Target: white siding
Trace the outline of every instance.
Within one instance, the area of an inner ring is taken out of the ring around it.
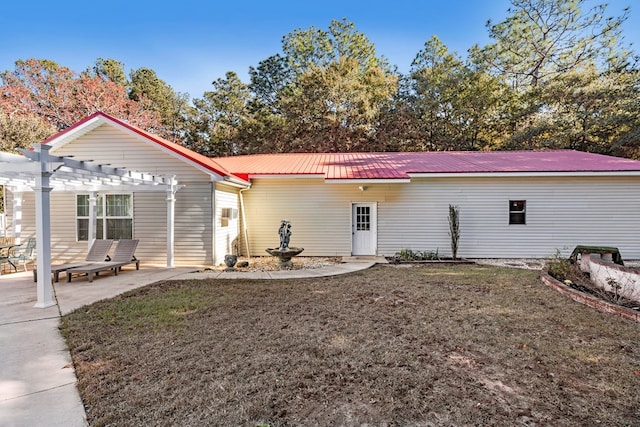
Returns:
[[[393,189],[395,185],[378,186],[371,191],[359,192],[357,184],[327,184],[321,179],[254,179],[250,190],[243,192],[247,219],[247,225],[251,254],[255,256],[269,256],[265,250],[279,246],[278,228],[282,219],[288,219],[292,224],[291,247],[304,247],[303,256],[348,256],[351,252],[351,202],[384,202],[385,194]]]
[[[161,150],[156,146],[111,126],[103,125],[61,147],[56,147],[52,154],[61,155],[73,155],[75,159],[90,160],[98,163],[161,175],[176,175],[179,184],[186,186],[176,192],[175,217],[175,265],[207,265],[213,262],[212,196],[213,190],[211,176]],[[134,193],[134,238],[141,240],[135,255],[144,263],[166,265],[167,204],[165,191],[139,191]],[[77,192],[66,192],[52,191],[51,196],[52,257],[54,262],[85,258],[87,250],[87,242],[76,242],[76,222],[75,199]],[[23,205],[23,236],[35,235],[35,218],[34,193],[25,191]]]
[[[378,210],[378,255],[391,255],[403,248],[418,250],[438,250],[442,256],[450,256],[450,242],[448,234],[448,205],[459,205],[461,234],[458,255],[466,258],[487,257],[550,257],[558,251],[567,256],[577,244],[617,246],[625,259],[640,259],[640,181],[636,178],[591,177],[569,178],[529,178],[457,178],[415,179],[409,184],[368,184],[363,192],[358,190],[358,184],[327,184],[319,179],[255,179],[251,189],[244,192],[250,243],[253,255],[264,255],[264,249],[278,245],[277,229],[282,218],[290,219],[293,231],[291,245],[305,247],[304,255],[312,256],[349,255],[351,250],[351,222],[350,211],[352,202],[376,202]],[[508,225],[509,200],[527,200],[526,225]]]
[[[229,254],[238,254],[240,250],[240,219],[238,190],[219,184],[216,189],[215,194],[215,257],[214,264],[221,264],[224,260],[224,255]],[[235,219],[222,220],[221,215],[223,208],[230,208],[235,209],[239,212]]]
[[[181,182],[197,182],[208,179],[208,175],[183,161],[164,151],[155,143],[135,137],[113,126],[105,124],[66,144],[52,149],[51,154],[63,156],[73,155],[75,159],[84,160],[92,160],[96,163],[108,164],[112,167],[122,167],[163,176],[168,174],[177,176]]]

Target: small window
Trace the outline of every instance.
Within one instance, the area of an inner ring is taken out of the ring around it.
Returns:
[[[509,203],[509,224],[526,224],[526,200],[510,200]]]
[[[225,219],[237,219],[238,217],[238,209],[234,208],[222,208],[221,211],[221,217]]]
[[[222,208],[221,211],[221,226],[226,228],[229,224],[229,220],[236,220],[238,217],[238,209],[236,208]]]

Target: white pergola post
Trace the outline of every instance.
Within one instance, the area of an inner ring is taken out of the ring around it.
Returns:
[[[175,224],[175,194],[178,189],[176,183],[175,176],[170,176],[166,178],[168,179],[167,195],[166,199],[167,203],[167,268],[174,268],[174,246]]]
[[[33,144],[34,150],[20,149],[22,155],[0,152],[0,185],[10,185],[18,201],[14,201],[14,218],[21,219],[22,201],[21,191],[34,191],[36,204],[36,237],[37,301],[34,307],[45,308],[56,304],[53,293],[53,285],[51,279],[51,244],[50,193],[54,188],[66,191],[89,191],[90,217],[89,232],[89,248],[97,234],[96,220],[97,194],[101,191],[111,191],[115,188],[131,191],[165,191],[167,195],[167,267],[174,267],[174,226],[175,192],[182,188],[173,177],[167,178],[143,172],[132,171],[107,165],[95,164],[89,160],[77,160],[70,157],[54,156],[48,153],[52,147],[45,144]]]
[[[50,156],[48,152],[51,147],[43,144],[36,147],[40,149],[40,173],[36,174],[36,184],[34,188],[36,204],[36,226],[37,276],[37,301],[34,307],[39,308],[46,308],[56,304],[53,298],[53,288],[51,278],[51,246],[50,211],[50,193],[52,189],[50,185],[49,179],[53,171],[53,166],[50,160]]]
[[[22,208],[23,194],[21,191],[13,192],[13,202],[12,206],[13,210],[13,219],[12,234],[15,240],[16,245],[21,243],[22,217]]]
[[[97,221],[96,210],[97,194],[95,191],[91,191],[89,195],[89,208],[88,241],[88,251],[90,250],[92,245],[96,238]]]

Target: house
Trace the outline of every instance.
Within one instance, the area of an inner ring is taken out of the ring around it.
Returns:
[[[304,247],[307,256],[392,255],[404,248],[416,250],[437,250],[443,256],[450,255],[448,216],[449,204],[459,206],[461,234],[458,255],[467,258],[540,258],[552,256],[558,251],[567,256],[577,244],[617,246],[626,259],[640,259],[640,162],[569,150],[548,151],[474,152],[267,154],[210,159],[99,112],[46,140],[50,154],[167,177],[177,184],[170,190],[160,187],[99,186],[63,186],[51,192],[51,257],[63,261],[83,257],[91,238],[135,238],[141,240],[136,254],[147,263],[165,264],[169,245],[176,265],[219,265],[226,254],[235,252],[253,256],[266,256],[265,248],[278,246],[278,227],[283,218],[292,223],[291,246]],[[35,234],[34,193],[7,183],[7,227],[26,237]],[[97,207],[96,224],[90,222],[92,205]],[[11,212],[20,205],[21,219]]]
[[[252,254],[260,255],[277,240],[276,229],[281,217],[290,220],[293,226],[292,245],[306,248],[303,255],[392,255],[403,249],[438,251],[443,256],[451,256],[448,217],[450,204],[459,207],[460,235],[458,255],[467,258],[542,258],[554,256],[558,252],[567,257],[577,244],[617,246],[625,259],[640,259],[640,161],[568,150],[553,151],[295,154],[250,155],[215,159],[225,170],[251,183],[251,189],[242,192],[249,247]]]
[[[238,239],[239,220],[237,215],[239,191],[250,187],[249,183],[232,175],[213,160],[158,137],[99,111],[44,141],[51,155],[71,157],[76,160],[90,161],[97,169],[105,166],[123,168],[173,180],[178,184],[171,190],[161,186],[143,188],[115,183],[111,186],[95,187],[91,184],[65,182],[50,193],[51,258],[60,263],[82,258],[86,255],[90,234],[100,238],[134,238],[140,240],[135,256],[149,264],[167,264],[167,245],[172,246],[175,265],[210,265],[222,262],[225,254],[233,251]],[[34,236],[36,224],[34,191],[30,188],[13,186],[9,177],[6,187],[7,227],[15,234]],[[96,206],[97,218],[94,231],[89,221],[92,204]],[[15,205],[20,206],[21,217],[16,221]],[[168,202],[175,205],[173,209],[167,209]]]

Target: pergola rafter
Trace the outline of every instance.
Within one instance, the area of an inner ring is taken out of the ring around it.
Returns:
[[[33,150],[20,150],[24,155],[0,152],[0,183],[14,193],[14,210],[22,208],[22,192],[34,191],[36,196],[37,301],[35,307],[44,308],[55,304],[53,298],[51,276],[50,191],[89,191],[91,195],[90,200],[95,204],[95,192],[112,190],[139,191],[165,191],[167,206],[167,267],[174,267],[174,224],[175,194],[182,186],[178,185],[174,176],[160,176],[149,173],[129,170],[61,156],[55,156],[48,153],[51,147],[45,144],[34,144]],[[90,239],[95,236],[95,205],[90,210]]]

